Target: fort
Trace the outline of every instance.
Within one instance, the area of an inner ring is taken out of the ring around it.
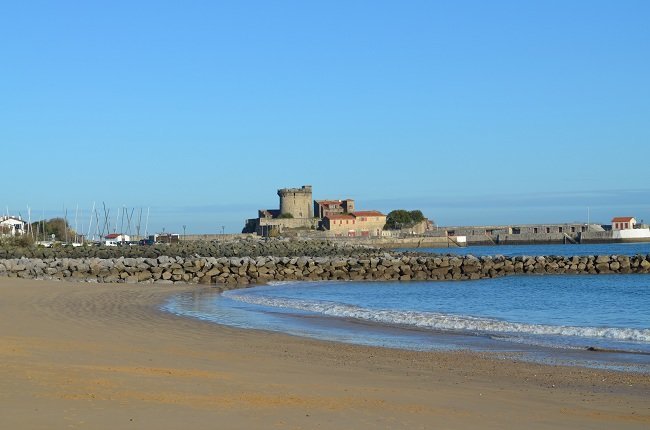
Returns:
[[[279,199],[279,209],[262,209],[258,211],[258,218],[248,219],[242,233],[255,233],[261,236],[268,237],[290,234],[298,235],[298,232],[311,232],[320,237],[375,237],[382,236],[384,227],[386,223],[386,216],[378,211],[356,211],[354,199],[326,200],[313,200],[313,191],[311,185],[304,185],[299,188],[284,188],[277,191]]]
[[[312,198],[312,187],[309,185],[305,185],[300,188],[291,188],[279,189],[277,193],[280,199],[280,216],[286,216],[291,218],[306,219],[304,218],[310,219],[314,217],[313,213]]]
[[[446,248],[473,245],[571,244],[588,243],[650,242],[650,230],[647,225],[637,222],[634,217],[614,217],[611,224],[585,223],[535,224],[440,227],[425,219],[416,225],[394,230],[385,230],[387,216],[376,210],[357,210],[354,199],[314,200],[312,186],[304,185],[298,188],[284,188],[277,190],[279,209],[259,209],[257,218],[247,220],[243,232],[265,237],[290,237],[332,239],[385,248],[402,248],[415,247]]]

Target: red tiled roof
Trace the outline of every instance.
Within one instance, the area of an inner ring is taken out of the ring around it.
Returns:
[[[378,211],[356,211],[358,212],[353,212],[353,214],[355,217],[366,216],[385,216],[385,215]]]
[[[614,217],[611,222],[631,222],[634,218],[635,217]]]
[[[328,215],[324,218],[326,218],[330,220],[341,220],[346,219],[351,220],[355,218],[351,215],[347,214],[330,214],[332,215]]]
[[[117,237],[124,235],[121,233],[112,233],[114,234],[109,234],[104,237],[107,239],[112,239],[119,238]]]

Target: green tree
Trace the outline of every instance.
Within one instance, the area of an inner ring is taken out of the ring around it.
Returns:
[[[412,227],[426,219],[423,214],[420,210],[416,210],[408,211],[403,209],[399,209],[390,212],[387,216],[386,224],[384,228],[390,230],[395,230],[399,229]]]
[[[53,233],[57,240],[65,240],[66,236],[69,241],[75,240],[76,233],[63,218],[54,218],[49,220],[36,222],[32,223],[32,231],[38,232],[37,238],[41,238],[44,236],[49,239]]]

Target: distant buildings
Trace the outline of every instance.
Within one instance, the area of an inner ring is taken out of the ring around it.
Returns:
[[[316,216],[322,219],[330,215],[350,213],[354,212],[355,208],[354,204],[354,200],[350,199],[346,199],[344,200],[318,200],[314,201],[314,212]]]
[[[299,188],[291,188],[279,189],[277,193],[279,197],[279,209],[262,209],[258,211],[258,218],[247,220],[243,232],[248,233],[256,233],[263,236],[270,236],[283,233],[287,230],[310,230],[319,231],[322,236],[343,236],[347,237],[360,236],[381,236],[387,217],[378,211],[355,211],[355,203],[353,199],[333,200],[313,200],[311,185],[305,185]]]
[[[386,216],[380,212],[376,211],[359,211],[346,214],[334,214],[324,217],[322,223],[323,228],[338,237],[356,237],[381,236],[384,227],[386,223]]]
[[[104,245],[107,246],[116,246],[121,243],[128,242],[130,241],[130,236],[122,233],[111,233],[113,234],[109,234],[104,237]]]
[[[27,222],[20,217],[10,216],[0,216],[0,235],[9,236],[19,236],[25,234],[27,230]]]
[[[621,230],[634,229],[637,222],[634,217],[615,217],[611,220],[612,226],[612,230]]]
[[[150,235],[148,239],[149,244],[162,243],[169,243],[167,244],[176,243],[180,243],[180,235],[175,233],[163,233],[159,234]]]

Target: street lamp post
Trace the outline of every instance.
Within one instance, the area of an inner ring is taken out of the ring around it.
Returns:
[[[186,225],[184,225],[182,226],[183,230],[183,241],[186,241]]]

